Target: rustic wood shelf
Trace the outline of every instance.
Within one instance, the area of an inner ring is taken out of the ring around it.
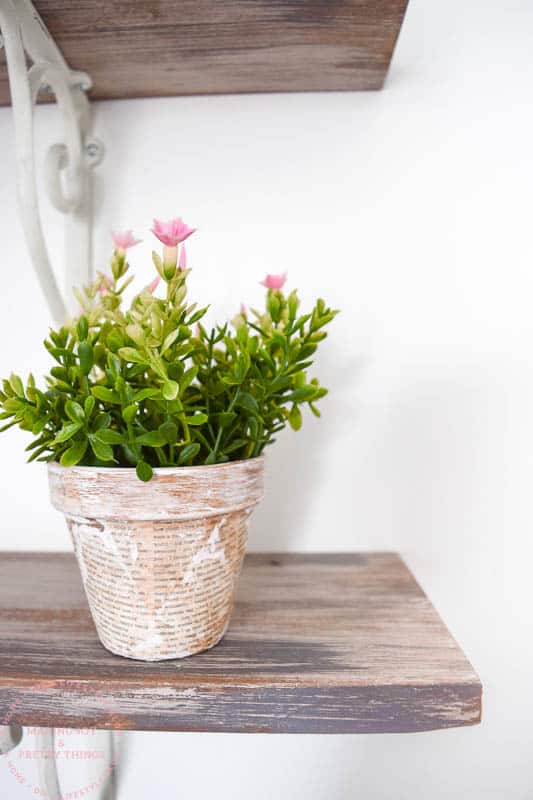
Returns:
[[[155,663],[137,662],[111,655],[98,641],[72,554],[4,553],[0,555],[0,724],[15,723],[38,726],[149,730],[324,733],[408,732],[477,724],[481,717],[481,685],[476,673],[401,559],[395,554],[253,554],[246,557],[233,619],[225,639],[214,650],[185,659]]]
[[[71,67],[88,72],[93,80],[92,99],[101,99],[225,93],[380,89],[386,76],[408,0],[275,0],[159,0],[149,3],[142,0],[103,3],[97,0],[74,3],[63,0],[35,0],[34,4]],[[0,105],[10,103],[7,75],[0,55]]]

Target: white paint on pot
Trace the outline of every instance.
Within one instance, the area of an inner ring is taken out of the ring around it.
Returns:
[[[140,482],[132,469],[49,466],[50,490],[53,505],[64,513],[70,530],[86,593],[98,634],[105,647],[116,654],[142,660],[157,660],[183,657],[210,648],[220,641],[229,623],[235,586],[242,565],[250,515],[263,493],[263,458],[203,467],[157,469],[150,484]]]

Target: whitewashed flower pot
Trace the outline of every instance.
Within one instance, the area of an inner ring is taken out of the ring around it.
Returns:
[[[225,633],[231,614],[235,589],[245,551],[249,516],[263,495],[263,457],[209,466],[156,469],[152,480],[146,484],[139,481],[133,468],[64,467],[54,463],[48,465],[52,504],[66,516],[92,615],[102,644],[114,654],[149,661],[184,657],[207,649],[217,644]]]

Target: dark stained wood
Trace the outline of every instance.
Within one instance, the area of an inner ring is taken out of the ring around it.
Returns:
[[[74,558],[71,554],[5,553],[0,555],[0,725],[15,722],[26,725],[151,730],[319,733],[408,732],[477,724],[481,713],[481,682],[402,560],[396,554],[251,554],[246,559],[233,618],[224,641],[209,652],[183,659],[156,663],[134,661],[111,655],[100,645],[88,610]]]
[[[116,0],[105,2],[98,0],[34,0],[35,5],[71,67],[89,72],[94,82],[93,99],[102,99],[225,93],[380,89],[389,66],[408,0],[232,0],[222,2],[218,0]],[[6,71],[3,65],[0,69],[0,105],[10,103]]]

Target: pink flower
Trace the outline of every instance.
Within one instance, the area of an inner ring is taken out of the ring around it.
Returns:
[[[277,274],[279,275],[268,274],[262,282],[261,281],[262,285],[271,290],[280,290],[284,285],[287,277],[287,273]]]
[[[184,241],[197,230],[189,227],[178,217],[167,222],[163,222],[159,220],[154,219],[154,226],[151,231],[162,243],[168,247],[175,247],[180,243]]]
[[[148,286],[147,285],[147,290],[153,294],[156,290],[160,282],[161,278],[158,274]]]
[[[136,245],[143,240],[136,240],[131,229],[123,232],[112,232],[112,237],[116,250],[125,252],[127,249]]]
[[[246,317],[247,313],[247,309],[244,303],[241,303],[240,308],[240,314],[244,317]]]
[[[186,248],[184,244],[181,247],[180,251],[179,260],[179,266],[180,270],[185,270],[187,267],[187,257]]]

